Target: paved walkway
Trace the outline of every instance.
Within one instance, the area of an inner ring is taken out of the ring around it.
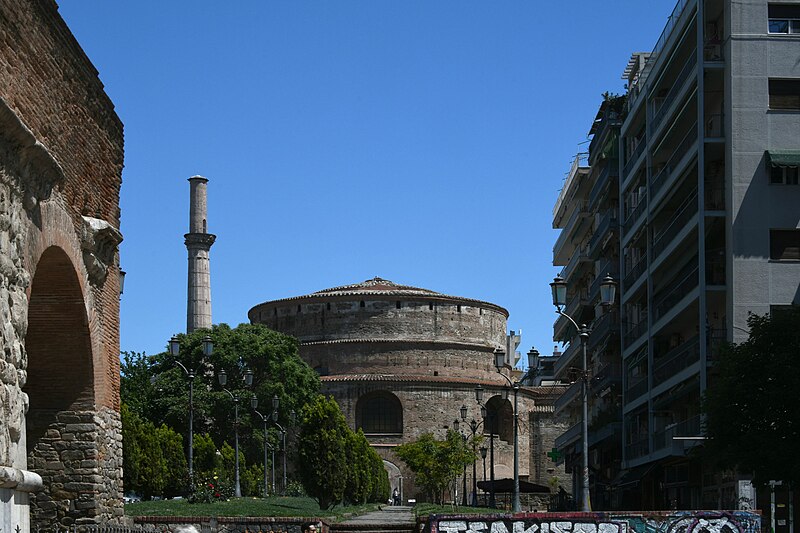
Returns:
[[[343,528],[351,527],[355,529],[369,528],[373,527],[377,528],[406,529],[412,530],[415,525],[415,518],[411,507],[405,506],[383,506],[380,511],[374,511],[350,518],[337,524],[336,528]]]

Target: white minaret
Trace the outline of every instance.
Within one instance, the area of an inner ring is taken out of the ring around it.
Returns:
[[[189,177],[190,187],[190,204],[189,233],[185,234],[185,242],[188,253],[187,329],[187,334],[202,328],[210,329],[212,325],[209,251],[217,236],[207,233],[207,178],[200,176]]]

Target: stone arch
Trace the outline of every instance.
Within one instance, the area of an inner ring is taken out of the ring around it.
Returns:
[[[384,467],[387,472],[390,486],[390,493],[391,495],[396,488],[400,495],[401,503],[403,500],[404,496],[403,477],[400,468],[395,464],[384,459],[383,462]]]
[[[356,405],[356,429],[361,428],[365,434],[403,434],[403,407],[397,396],[386,390],[379,390],[366,393],[358,398]]]
[[[505,399],[499,395],[494,395],[486,403],[490,426],[484,430],[487,434],[493,432],[501,440],[509,443],[513,442],[513,409],[509,400]]]
[[[44,491],[31,504],[33,523],[48,524],[92,516],[88,510],[96,507],[91,501],[101,492],[101,484],[76,482],[80,479],[93,477],[89,473],[98,474],[98,451],[95,447],[98,430],[95,419],[95,368],[92,345],[92,339],[81,277],[68,253],[58,246],[48,246],[40,256],[31,285],[28,308],[28,326],[24,344],[28,357],[26,385],[23,390],[28,395],[29,409],[26,418],[26,439],[29,468],[40,475],[44,483]]]

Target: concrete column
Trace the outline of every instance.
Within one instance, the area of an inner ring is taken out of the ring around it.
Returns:
[[[217,236],[207,233],[207,179],[201,176],[194,176],[189,178],[190,186],[190,209],[189,232],[185,236],[185,242],[188,253],[187,327],[187,334],[202,328],[210,329],[212,324],[211,311],[211,297],[209,251]]]

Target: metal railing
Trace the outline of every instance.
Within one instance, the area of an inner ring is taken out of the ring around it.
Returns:
[[[560,234],[553,248],[554,256],[565,245],[568,238],[572,232],[574,225],[579,218],[587,215],[587,209],[585,203],[580,203],[575,208],[572,214],[562,229]]]
[[[553,406],[555,413],[560,413],[565,408],[574,402],[579,397],[582,385],[582,381],[579,380],[574,382],[565,390],[563,394],[556,399]]]
[[[634,459],[649,454],[649,437],[641,437],[633,441],[626,445],[626,459]]]
[[[648,263],[647,258],[647,254],[645,253],[634,266],[629,269],[626,269],[626,273],[623,282],[624,287],[626,290],[633,286],[633,285],[647,269]]]
[[[596,146],[604,136],[605,133],[608,128],[613,125],[618,126],[622,124],[618,113],[607,108],[608,109],[605,116],[601,120],[600,126],[596,133],[593,136],[592,140],[589,145],[589,152],[590,156],[594,154]]]
[[[638,143],[633,151],[629,156],[623,168],[622,178],[627,177],[630,171],[635,163],[639,158],[644,151],[647,144],[647,137],[645,134]]]
[[[580,422],[570,427],[567,431],[555,438],[554,447],[561,449],[580,437],[581,431],[581,424]]]
[[[588,259],[588,246],[582,246],[584,247],[579,247],[575,250],[566,266],[562,270],[560,274],[563,279],[567,281],[576,268],[579,263]]]
[[[648,328],[647,320],[643,319],[639,323],[631,325],[626,331],[623,337],[623,346],[626,347],[630,346],[646,332]]]
[[[685,368],[687,368],[698,361],[700,357],[699,342],[699,336],[695,336],[676,347],[654,361],[653,380],[654,386],[662,383]]]
[[[656,175],[651,178],[650,183],[650,192],[651,198],[655,196],[680,163],[685,155],[695,143],[697,139],[697,123],[695,122],[688,130],[686,134],[674,151],[665,165]]]
[[[685,225],[697,212],[697,191],[695,190],[679,207],[673,215],[670,222],[660,230],[654,234],[651,250],[651,260],[655,260]]]
[[[588,296],[589,301],[592,301],[597,294],[604,279],[608,275],[615,279],[618,279],[618,267],[616,261],[608,261],[597,271],[599,272],[589,287]]]
[[[647,196],[643,196],[643,197],[639,199],[639,202],[636,207],[628,215],[624,221],[623,230],[626,235],[629,232],[637,221],[641,218],[642,214],[646,212],[648,203]]]
[[[659,431],[654,434],[654,450],[659,450],[665,448],[671,447],[673,443],[673,437],[680,436],[697,436],[702,434],[701,419],[700,414],[687,419],[667,425],[663,430]]]
[[[553,209],[553,218],[558,213],[566,198],[567,193],[581,166],[586,166],[588,163],[588,153],[578,153],[574,159],[569,172],[560,192],[556,203]]]
[[[589,206],[593,207],[599,198],[601,193],[605,188],[609,181],[609,177],[618,177],[619,168],[617,159],[612,159],[607,161],[605,167],[600,172],[590,192],[589,199]]]
[[[654,313],[653,320],[654,322],[663,316],[685,297],[699,284],[698,266],[694,265],[692,269],[681,280],[672,280],[666,285],[669,287],[667,291],[660,294],[654,295],[652,308]]]
[[[609,210],[604,215],[593,234],[589,242],[589,256],[594,257],[597,247],[603,240],[607,234],[617,228],[617,210]]]
[[[629,403],[634,400],[640,397],[647,392],[648,388],[648,381],[646,377],[641,379],[626,387],[626,403]]]
[[[619,317],[617,313],[613,311],[605,313],[598,318],[593,325],[590,335],[587,341],[587,348],[591,349],[598,345],[601,340],[602,340],[614,330],[619,330]]]
[[[591,385],[591,390],[601,390],[605,388],[613,382],[617,382],[621,381],[622,371],[618,362],[617,364],[608,364],[592,378]]]
[[[649,126],[649,130],[651,134],[655,131],[665,117],[666,113],[682,88],[687,78],[696,65],[696,54],[693,50],[688,59],[675,79],[670,89],[665,97],[661,101],[661,105],[655,112]]]

